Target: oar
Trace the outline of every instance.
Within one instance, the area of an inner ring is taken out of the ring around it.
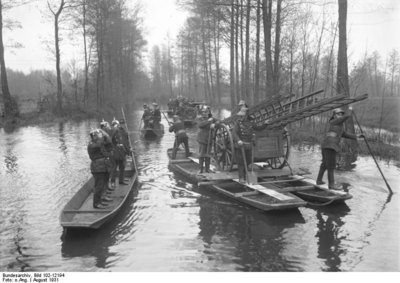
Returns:
[[[129,128],[128,126],[127,119],[126,119],[123,107],[121,107],[122,112],[128,132],[129,132]],[[138,175],[137,165],[136,164],[135,158],[132,153],[132,158],[135,169],[135,171]],[[128,139],[131,150],[133,150],[133,149],[129,135],[128,133]]]
[[[168,124],[171,125],[171,123],[166,116],[164,112],[161,112],[166,120],[167,120]]]
[[[355,112],[351,110],[353,115],[363,137],[366,144],[369,152],[375,162],[376,165],[378,169],[382,176],[383,180],[384,180],[389,191],[391,196],[393,193],[393,192],[384,175],[372,152],[368,142],[364,134],[356,116]]]

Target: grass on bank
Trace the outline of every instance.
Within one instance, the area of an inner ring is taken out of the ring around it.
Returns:
[[[400,161],[400,146],[395,146],[397,145],[382,142],[371,136],[366,135],[367,140],[372,152],[374,156],[381,159],[390,160]],[[317,133],[311,130],[311,127],[304,126],[290,131],[291,144],[300,146],[304,145],[313,146],[319,146],[324,138],[324,133]],[[369,156],[371,155],[365,142],[361,140],[362,141],[358,141],[358,153],[365,156]],[[391,140],[394,138],[391,136],[386,138],[387,133],[381,133],[381,138],[384,140]]]

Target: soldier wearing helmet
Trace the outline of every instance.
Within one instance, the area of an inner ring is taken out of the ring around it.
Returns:
[[[197,137],[197,141],[199,144],[199,156],[200,172],[198,173],[203,173],[204,167],[205,163],[205,172],[208,173],[210,172],[210,163],[211,159],[210,155],[211,143],[211,131],[215,128],[215,124],[219,121],[212,117],[211,110],[210,112],[207,106],[202,108],[201,116],[198,122],[198,127],[199,129]]]
[[[240,100],[236,108],[233,112],[233,114],[238,114],[242,109],[243,108],[249,108],[245,101],[244,100]]]
[[[153,104],[152,117],[154,122],[154,126],[158,128],[160,127],[159,124],[161,121],[161,113],[159,107],[157,103],[153,103],[152,106]]]
[[[148,128],[149,127],[149,123],[152,117],[152,115],[151,111],[147,105],[148,104],[144,104],[143,107],[143,112],[144,110],[142,117],[142,119],[144,123],[144,128]]]
[[[175,134],[175,139],[172,154],[172,159],[176,159],[176,157],[177,151],[180,145],[180,144],[184,144],[186,154],[186,158],[190,156],[188,140],[188,137],[185,130],[184,124],[180,119],[178,115],[174,115],[173,117],[173,121],[174,121],[172,124],[169,128],[169,132],[174,132]]]
[[[110,142],[108,134],[100,129],[97,129],[90,132],[90,137],[91,139],[88,145],[87,149],[91,162],[90,168],[92,174],[94,178],[94,188],[93,207],[100,209],[105,208],[107,204],[105,201],[110,199],[102,196],[108,186],[108,175],[107,160],[109,160],[110,156],[109,152],[105,148],[105,143]]]
[[[239,181],[244,182],[246,178],[246,170],[245,166],[249,165],[251,161],[252,152],[254,148],[256,142],[255,137],[255,131],[259,131],[265,129],[267,126],[266,122],[264,125],[258,126],[253,122],[249,114],[249,110],[247,107],[243,106],[237,114],[239,118],[235,120],[232,131],[232,135],[234,144],[234,148],[235,156],[237,163],[238,167]]]
[[[328,185],[329,189],[339,189],[337,185],[335,185],[334,174],[334,170],[336,166],[336,156],[340,149],[340,141],[342,137],[345,138],[356,140],[357,136],[353,134],[349,133],[344,130],[344,122],[351,116],[345,113],[344,109],[338,108],[333,110],[333,114],[329,121],[329,128],[325,136],[321,145],[322,160],[316,182],[318,186],[326,183],[322,181],[325,171],[328,171]],[[359,137],[361,138],[364,136],[360,135]]]
[[[126,131],[120,124],[120,122],[114,118],[112,122],[113,129],[113,133],[111,138],[113,146],[113,160],[115,165],[110,175],[112,189],[115,189],[115,184],[117,172],[118,167],[119,174],[118,178],[119,184],[124,185],[128,185],[124,178],[125,164],[127,155],[131,154],[131,149],[129,145],[128,133]]]

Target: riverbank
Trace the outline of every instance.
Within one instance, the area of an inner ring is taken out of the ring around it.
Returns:
[[[23,113],[17,118],[11,120],[0,117],[0,128],[4,128],[5,131],[11,131],[19,127],[24,127],[34,125],[53,123],[57,123],[66,122],[71,120],[78,121],[97,117],[98,113],[94,111],[73,110],[67,112],[62,115],[55,114],[54,112],[50,111],[40,112],[42,113],[35,112]]]
[[[317,133],[312,131],[310,127],[303,126],[290,131],[291,144],[300,147],[310,147],[319,146],[321,143],[323,138],[323,134]],[[382,159],[389,160],[400,161],[400,147],[393,144],[389,144],[378,140],[374,137],[366,135],[367,140],[373,154],[377,157]],[[358,141],[358,151],[360,155],[370,156],[370,153],[366,144],[364,141]],[[388,136],[385,140],[392,140]]]

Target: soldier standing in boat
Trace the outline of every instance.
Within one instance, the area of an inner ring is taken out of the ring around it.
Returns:
[[[174,132],[175,134],[175,140],[172,153],[172,159],[176,159],[176,157],[177,151],[180,145],[180,144],[184,144],[187,159],[190,155],[188,141],[188,137],[185,130],[184,124],[177,115],[173,115],[173,123],[169,128],[169,132]]]
[[[143,107],[144,111],[142,117],[142,119],[144,123],[144,128],[148,128],[149,124],[150,119],[151,121],[152,114],[148,106],[146,105],[148,104],[144,104]]]
[[[244,100],[240,100],[236,108],[233,113],[234,114],[235,114],[239,113],[242,108],[248,108],[248,106]]]
[[[111,184],[112,188],[115,188],[116,172],[118,167],[119,173],[119,184],[128,185],[125,181],[124,177],[125,165],[125,161],[126,157],[130,152],[129,144],[127,144],[127,133],[121,129],[119,121],[114,118],[112,122],[113,131],[112,142],[114,146],[114,153],[113,155],[116,166],[111,174]]]
[[[249,110],[247,107],[243,106],[237,114],[240,118],[235,121],[232,131],[232,136],[233,138],[235,155],[238,167],[239,179],[240,182],[244,182],[246,179],[246,171],[245,166],[248,166],[252,160],[252,151],[256,143],[255,135],[254,130],[262,130],[266,128],[267,124],[260,126],[255,125],[249,115]]]
[[[107,179],[106,186],[104,190],[104,194],[110,192],[114,190],[114,188],[109,187],[110,178],[111,174],[115,169],[116,165],[114,161],[113,155],[114,153],[114,146],[112,142],[111,137],[112,137],[114,132],[109,123],[103,119],[103,120],[100,124],[100,129],[106,134],[102,134],[105,136],[109,136],[104,138],[104,144],[105,148],[109,155],[110,156],[106,159],[107,171]],[[104,200],[108,200],[106,197]]]
[[[106,160],[109,156],[109,154],[106,150],[104,144],[104,138],[103,131],[96,129],[90,133],[91,140],[89,144],[87,149],[91,162],[90,166],[91,172],[94,178],[94,186],[93,207],[100,209],[107,207],[107,203],[102,200],[102,196],[104,189],[107,185],[108,173],[107,169]]]
[[[197,140],[199,144],[199,156],[200,172],[198,173],[203,173],[204,169],[204,163],[205,165],[205,172],[208,173],[210,172],[210,163],[211,159],[210,155],[211,143],[211,132],[215,127],[216,119],[212,117],[211,111],[207,107],[202,109],[201,117],[198,122],[199,132],[198,130]]]
[[[329,128],[327,132],[321,145],[322,160],[316,182],[318,186],[326,183],[322,181],[325,171],[328,171],[328,185],[329,189],[335,190],[340,189],[335,183],[334,176],[334,170],[336,166],[336,156],[340,149],[340,141],[341,137],[356,140],[357,136],[353,134],[349,133],[344,130],[344,122],[351,116],[348,114],[345,115],[345,111],[339,108],[333,111],[333,114],[329,121]],[[359,135],[358,138],[363,138],[363,135]]]
[[[161,112],[157,103],[153,103],[153,108],[152,115],[155,127],[157,128],[161,127],[159,125],[161,121]]]

